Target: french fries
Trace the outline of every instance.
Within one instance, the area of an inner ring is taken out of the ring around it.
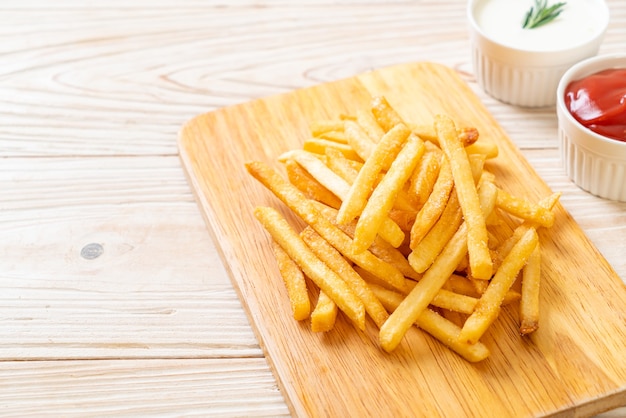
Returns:
[[[468,251],[471,270],[473,277],[488,280],[492,273],[492,262],[487,244],[488,238],[485,220],[481,210],[477,192],[472,175],[471,166],[465,149],[459,141],[454,123],[451,119],[438,114],[435,118],[435,125],[441,145],[449,161],[464,219],[468,226]]]
[[[284,283],[294,319],[301,321],[309,319],[312,332],[332,332],[341,311],[362,333],[377,329],[380,348],[387,352],[395,351],[411,327],[421,329],[470,362],[481,361],[489,356],[489,350],[480,340],[505,306],[519,303],[519,334],[526,335],[539,329],[541,256],[538,228],[551,228],[555,222],[554,207],[561,194],[555,193],[536,202],[510,192],[497,185],[498,179],[489,169],[489,160],[498,157],[498,148],[494,143],[479,140],[479,131],[471,126],[458,126],[448,115],[435,115],[430,125],[412,123],[403,119],[383,96],[373,97],[369,109],[356,109],[354,115],[340,115],[334,120],[312,121],[310,125],[311,132],[301,149],[287,150],[276,159],[284,164],[287,179],[266,163],[253,161],[246,164],[247,171],[304,222],[299,231],[277,210],[267,206],[258,206],[253,213],[270,236],[278,268]],[[309,278],[314,288],[306,289],[305,275]],[[370,320],[376,327],[365,327]]]
[[[496,319],[505,296],[515,280],[519,272],[535,249],[537,243],[538,237],[534,228],[530,228],[519,240],[506,257],[485,291],[479,300],[472,314],[465,323],[460,334],[461,339],[470,343],[475,343],[483,334],[491,323]]]
[[[274,241],[272,247],[273,251],[290,300],[294,319],[300,321],[308,318],[311,312],[311,306],[305,279],[304,274],[297,264],[283,249],[279,244]]]
[[[354,291],[361,300],[364,306],[365,310],[370,316],[379,328],[386,320],[389,315],[380,302],[375,296],[370,288],[359,274],[351,266],[336,249],[320,236],[311,228],[308,227],[301,232],[302,237],[315,254],[343,279]]]
[[[401,189],[412,173],[423,153],[424,148],[423,143],[419,138],[410,134],[407,142],[391,165],[381,182],[377,185],[359,216],[355,231],[353,246],[355,252],[361,252],[370,247],[379,231],[381,226],[388,215]]]
[[[308,247],[277,210],[267,207],[256,207],[255,215],[272,237],[281,247],[298,265],[307,276],[341,308],[346,314],[360,329],[364,329],[364,306],[358,297],[345,281],[317,257],[313,251]]]
[[[365,161],[341,206],[337,218],[339,223],[347,223],[356,218],[365,206],[380,173],[387,170],[398,153],[410,133],[409,129],[402,124],[398,124],[387,132],[381,139],[372,152],[369,158]]]
[[[538,329],[539,321],[539,296],[540,284],[541,262],[541,254],[540,245],[538,242],[535,248],[530,255],[526,264],[523,269],[521,298],[520,303],[520,334],[525,335],[531,333]]]
[[[306,170],[310,175],[314,179],[337,197],[344,200],[350,191],[350,184],[331,170],[326,164],[312,154],[302,150],[294,150],[283,154],[278,158],[288,164],[292,160],[296,162]],[[403,242],[405,234],[397,224],[386,216],[381,216],[379,226],[381,227],[379,232],[382,238],[397,248]],[[332,200],[324,195],[326,202]],[[335,207],[333,204],[329,206]]]
[[[327,332],[333,329],[338,312],[338,308],[335,302],[324,292],[320,290],[317,302],[313,311],[311,314],[311,328],[312,332],[320,333]]]

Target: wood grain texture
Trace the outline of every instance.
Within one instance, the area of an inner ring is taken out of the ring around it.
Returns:
[[[197,415],[197,411],[202,411],[200,415],[215,417],[245,416],[250,417],[285,417],[289,415],[286,406],[264,359],[159,359],[155,360],[97,360],[6,362],[0,363],[0,371],[4,376],[11,375],[11,391],[0,390],[1,416],[27,417],[95,417],[182,416]],[[241,386],[240,381],[248,382],[244,391]]]
[[[278,397],[275,388],[255,386],[258,380],[274,381],[268,366],[246,373],[220,373],[202,381],[202,391],[173,395],[173,372],[182,380],[195,378],[197,359],[209,359],[219,368],[239,359],[266,362],[181,170],[175,138],[182,124],[197,114],[399,63],[430,60],[455,68],[550,187],[564,192],[561,202],[621,277],[626,280],[626,205],[595,198],[575,187],[564,175],[557,149],[556,122],[553,109],[526,110],[499,103],[477,88],[470,63],[463,0],[407,0],[388,2],[365,0],[132,0],[91,1],[76,0],[0,2],[0,223],[3,233],[0,242],[0,371],[0,416],[121,415],[138,416],[173,415],[260,416],[288,415],[286,405],[273,409]],[[622,0],[607,0],[612,19],[600,52],[620,52],[626,48],[626,9]],[[168,372],[143,374],[143,359],[162,358],[179,359]],[[105,250],[100,257],[86,261],[79,252],[90,243],[100,243]],[[90,377],[76,386],[76,367],[90,368]],[[125,405],[118,410],[106,400],[120,400],[124,389]],[[602,416],[626,417],[624,408]],[[172,399],[151,407],[164,392]],[[51,361],[44,369],[38,359]]]
[[[244,162],[260,159],[274,165],[280,152],[300,147],[309,132],[307,122],[355,112],[368,106],[371,96],[384,94],[405,120],[428,124],[436,113],[448,113],[461,125],[478,127],[482,140],[498,143],[500,154],[490,165],[503,188],[536,201],[551,192],[468,87],[445,65],[422,63],[389,67],[352,78],[228,108],[199,116],[186,125],[180,136],[181,157],[206,216],[223,251],[225,261],[263,347],[295,416],[370,414],[374,416],[499,416],[514,411],[519,416],[599,412],[626,402],[626,289],[619,277],[588,240],[567,212],[557,208],[557,221],[551,231],[541,231],[544,275],[540,332],[528,339],[519,338],[514,310],[506,310],[485,342],[492,350],[492,357],[478,365],[468,364],[414,328],[399,349],[389,356],[380,351],[373,329],[362,335],[343,321],[336,330],[321,337],[290,318],[289,307],[265,234],[252,217],[252,208],[260,204],[284,208],[245,172]],[[419,408],[410,401],[420,399]]]

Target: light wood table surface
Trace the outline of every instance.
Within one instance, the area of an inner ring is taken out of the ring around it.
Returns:
[[[550,187],[563,192],[561,201],[621,277],[626,280],[626,204],[601,200],[580,190],[567,179],[558,154],[555,109],[526,110],[503,104],[484,94],[476,85],[470,61],[464,0],[385,1],[193,0],[118,0],[102,1],[56,0],[4,1],[0,5],[0,330],[0,416],[289,416],[289,411],[255,337],[186,180],[179,159],[176,138],[181,125],[195,115],[242,102],[342,78],[394,64],[433,60],[458,70]],[[612,18],[600,53],[626,51],[626,1],[607,0]],[[625,417],[625,407],[600,416]]]

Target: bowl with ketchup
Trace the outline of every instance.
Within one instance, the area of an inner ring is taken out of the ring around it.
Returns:
[[[626,202],[626,54],[612,54],[595,57],[579,62],[566,71],[558,84],[556,96],[556,105],[561,155],[567,174],[579,187],[599,197],[622,202]]]

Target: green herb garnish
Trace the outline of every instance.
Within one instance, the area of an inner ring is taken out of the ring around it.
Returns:
[[[567,2],[560,2],[550,6],[547,5],[547,0],[535,0],[535,6],[530,8],[528,12],[527,12],[523,21],[522,28],[531,29],[545,25],[555,19],[562,11]]]

